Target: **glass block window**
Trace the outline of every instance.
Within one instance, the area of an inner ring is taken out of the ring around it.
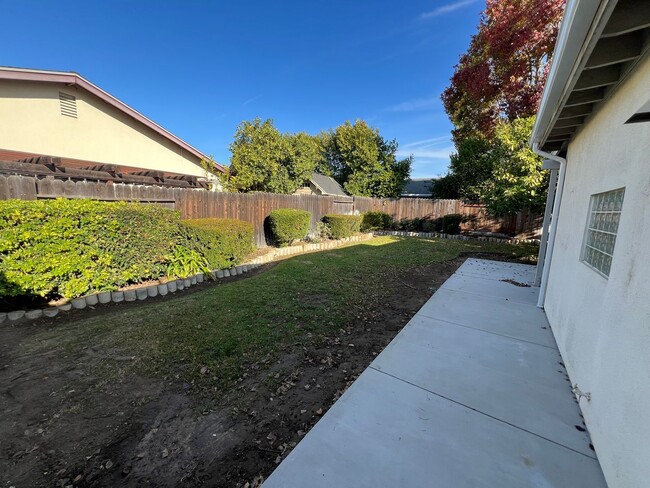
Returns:
[[[582,261],[606,277],[609,276],[622,206],[624,198],[624,188],[602,193],[591,195],[590,209],[582,252]]]

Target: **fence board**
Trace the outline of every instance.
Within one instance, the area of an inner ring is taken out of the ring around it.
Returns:
[[[31,177],[27,177],[16,175],[5,176],[5,181],[3,185],[2,197],[8,199],[15,199],[32,200],[36,198],[37,191],[35,179]]]

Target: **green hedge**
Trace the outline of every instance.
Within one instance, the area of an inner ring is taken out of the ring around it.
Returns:
[[[126,285],[159,278],[169,274],[185,276],[203,271],[209,264],[220,262],[216,252],[214,232],[183,225],[178,212],[155,205],[144,205],[133,203],[59,199],[46,201],[31,201],[9,200],[0,202],[0,297],[34,295],[49,298],[81,296],[94,291],[113,290]]]
[[[463,218],[461,214],[448,214],[442,217],[442,232],[448,234],[460,234],[460,225]]]
[[[442,229],[442,218],[438,218],[434,219],[430,217],[418,217],[411,219],[402,219],[393,223],[391,227],[393,230],[419,232],[440,232]]]
[[[362,219],[362,215],[348,215],[328,214],[323,217],[323,221],[329,228],[331,237],[334,239],[340,239],[352,236],[360,231]]]
[[[192,248],[203,253],[211,269],[225,269],[238,264],[249,254],[254,250],[253,238],[254,234],[253,224],[235,219],[215,218],[205,218],[201,219],[188,219],[181,222],[195,231],[196,238],[192,240]]]
[[[269,216],[269,223],[274,243],[280,246],[286,246],[296,240],[301,240],[306,238],[309,232],[311,220],[311,213],[307,211],[287,208],[273,210]]]
[[[392,217],[388,214],[384,212],[378,211],[369,211],[362,214],[361,230],[365,231],[380,230],[385,230],[390,229],[393,223]]]

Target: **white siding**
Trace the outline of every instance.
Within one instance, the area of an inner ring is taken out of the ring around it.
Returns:
[[[650,486],[650,123],[623,124],[636,110],[650,99],[650,58],[646,58],[611,98],[586,124],[569,146],[567,171],[553,260],[551,264],[545,308],[572,381],[593,395],[590,403],[583,398],[580,403],[607,481],[612,488]],[[604,277],[580,261],[581,246],[591,195],[625,186],[625,196],[609,279]]]

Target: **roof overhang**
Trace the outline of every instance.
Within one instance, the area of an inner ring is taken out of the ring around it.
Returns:
[[[568,0],[559,32],[552,63],[531,137],[531,145],[536,144],[544,151],[565,152],[570,140],[600,104],[604,102],[635,66],[650,50],[650,0]]]
[[[169,140],[184,150],[200,159],[207,161],[208,157],[204,154],[189,144],[165,129],[131,107],[87,80],[78,73],[27,69],[23,68],[0,67],[0,80],[15,80],[65,84],[71,86],[76,86],[92,94],[112,106],[123,112],[145,126]],[[215,162],[215,166],[218,171],[225,172],[225,168]]]
[[[315,172],[311,176],[309,181],[325,196],[348,197],[347,193],[345,191],[341,185],[335,180],[332,177]],[[337,190],[335,191],[329,190],[319,183],[318,179],[319,177],[323,179],[327,179],[332,186]]]

